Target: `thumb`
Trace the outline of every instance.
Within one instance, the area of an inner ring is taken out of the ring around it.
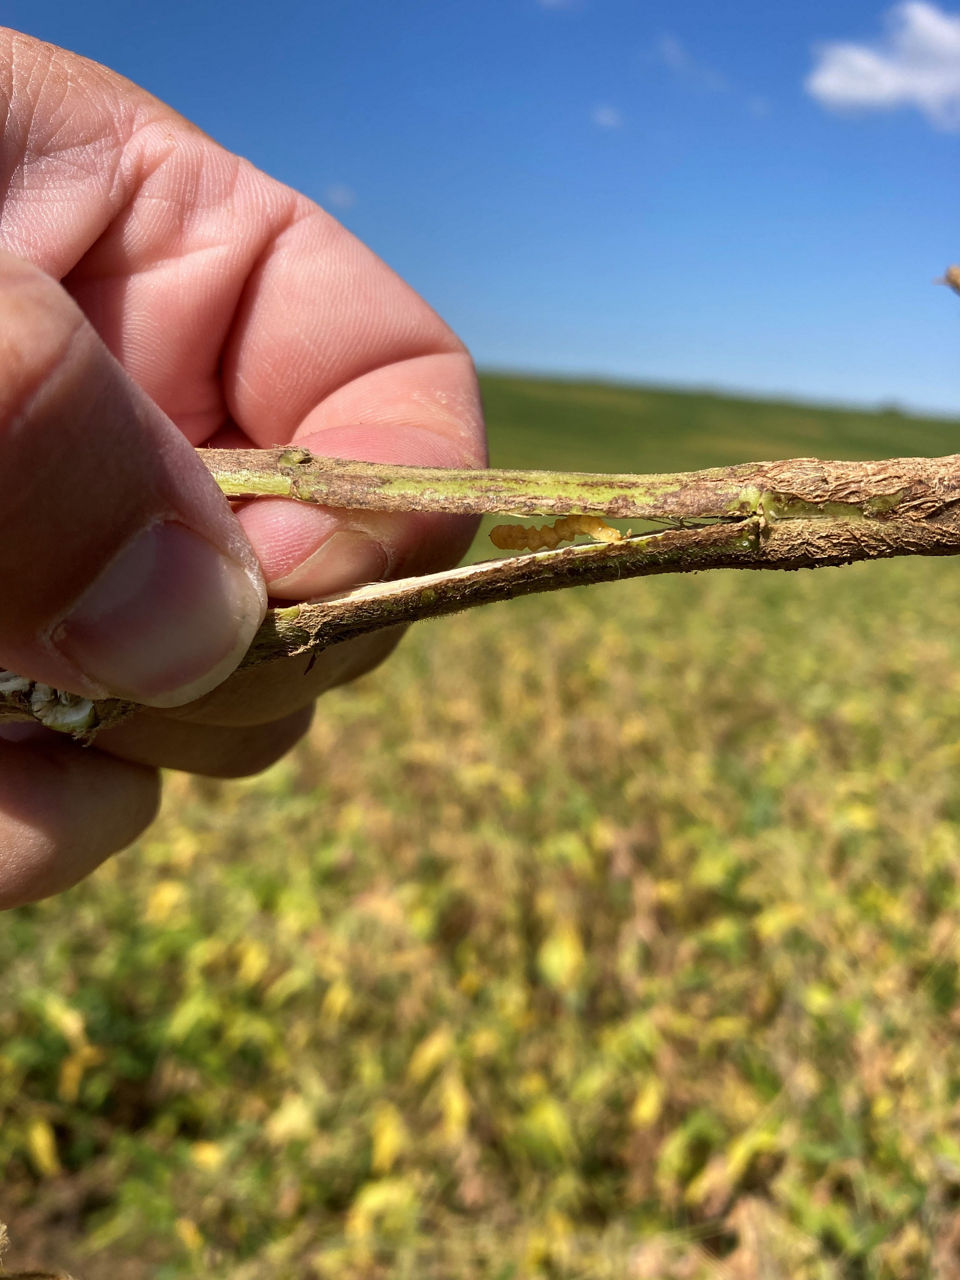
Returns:
[[[87,697],[120,696],[158,707],[180,705],[211,690],[236,667],[265,613],[266,595],[257,560],[229,506],[183,435],[123,372],[69,296],[55,281],[19,258],[0,253],[0,666]]]

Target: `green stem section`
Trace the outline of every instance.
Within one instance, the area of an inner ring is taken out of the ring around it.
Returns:
[[[279,496],[338,508],[401,512],[443,512],[468,515],[511,513],[523,516],[585,514],[656,520],[707,522],[742,519],[766,509],[768,519],[856,519],[889,518],[931,496],[934,485],[960,496],[960,456],[932,460],[912,458],[856,463],[802,459],[742,464],[683,473],[642,475],[526,470],[480,470],[398,466],[321,457],[299,447],[258,451],[200,449],[198,453],[223,491],[230,497]]]
[[[521,515],[591,514],[640,518],[679,517],[685,512],[695,491],[704,516],[733,518],[747,514],[757,495],[740,492],[752,473],[750,467],[643,476],[531,470],[455,469],[389,465],[321,457],[299,447],[258,451],[200,449],[199,454],[222,490],[230,497],[278,496],[339,508],[393,512],[428,511],[470,515],[506,512]]]

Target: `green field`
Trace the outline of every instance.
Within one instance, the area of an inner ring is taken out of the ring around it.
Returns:
[[[0,1218],[11,1232],[8,1267],[59,1266],[81,1280],[368,1280],[555,1280],[754,1280],[960,1276],[960,567],[946,559],[902,561],[793,575],[719,573],[643,579],[516,601],[414,628],[385,668],[323,699],[309,741],[259,779],[223,784],[170,776],[162,818],[145,839],[68,895],[0,917]],[[960,423],[640,389],[489,377],[484,382],[495,463],[598,470],[659,470],[801,454],[856,458],[958,451]]]

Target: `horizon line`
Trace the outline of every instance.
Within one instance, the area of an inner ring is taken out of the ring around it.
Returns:
[[[815,409],[917,418],[960,423],[960,403],[953,409],[931,405],[923,405],[887,397],[872,401],[837,398],[788,390],[764,392],[760,390],[709,382],[663,382],[622,375],[586,371],[564,372],[475,363],[478,376],[515,378],[533,381],[595,385],[681,394],[705,394],[721,399],[744,400],[756,403],[786,404]]]

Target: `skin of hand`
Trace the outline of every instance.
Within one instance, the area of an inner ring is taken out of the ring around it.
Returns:
[[[230,507],[194,453],[194,446],[268,447],[295,441],[321,454],[404,464],[483,467],[486,459],[481,408],[472,361],[460,341],[415,293],[320,207],[228,152],[151,95],[101,65],[0,27],[0,200],[0,666],[91,698],[117,694],[148,706],[85,749],[33,725],[0,725],[0,907],[15,906],[66,889],[136,837],[156,815],[160,766],[225,778],[256,772],[283,755],[306,731],[317,694],[366,672],[390,651],[398,636],[385,632],[334,647],[314,661],[293,660],[231,675],[271,602],[315,599],[367,582],[449,567],[466,551],[474,523],[443,515],[343,512],[268,498]]]

